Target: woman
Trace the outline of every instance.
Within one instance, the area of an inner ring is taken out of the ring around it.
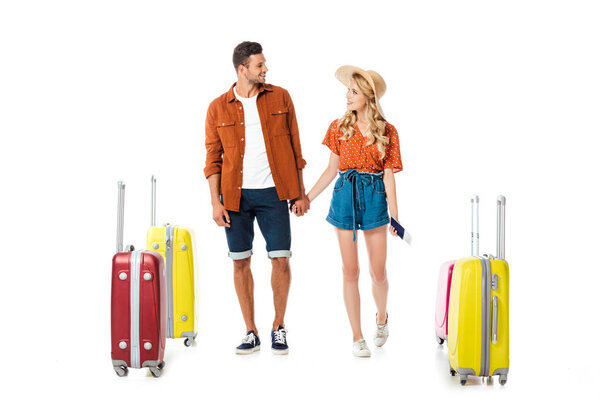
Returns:
[[[323,142],[331,151],[329,165],[308,194],[309,201],[313,201],[331,182],[339,172],[339,177],[335,185],[327,221],[334,225],[338,238],[343,264],[343,285],[344,299],[353,335],[353,355],[360,357],[369,357],[371,353],[363,337],[360,318],[359,269],[356,236],[356,230],[363,230],[369,256],[373,295],[377,306],[375,344],[382,347],[388,338],[387,311],[388,282],[386,277],[387,229],[390,214],[397,219],[398,215],[394,173],[402,170],[398,135],[396,129],[384,119],[379,101],[387,87],[382,77],[374,71],[367,71],[351,66],[343,66],[337,70],[335,75],[347,88],[347,111],[340,119],[332,122]],[[392,235],[398,235],[390,225],[389,230]]]

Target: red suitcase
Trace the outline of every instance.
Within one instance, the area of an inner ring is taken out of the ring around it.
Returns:
[[[119,181],[119,192],[117,234],[117,254],[112,258],[111,327],[112,365],[118,376],[127,376],[128,367],[135,368],[148,367],[153,376],[157,377],[161,375],[164,364],[163,360],[166,341],[166,281],[163,257],[156,252],[139,250],[135,251],[132,246],[123,252],[123,222],[125,185]]]

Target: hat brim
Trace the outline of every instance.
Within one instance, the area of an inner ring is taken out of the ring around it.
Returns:
[[[349,65],[345,65],[338,68],[335,73],[335,77],[343,84],[348,87],[350,83],[354,74],[358,74],[365,78],[375,92],[376,91],[374,82],[373,80],[366,71],[358,67],[353,66]]]

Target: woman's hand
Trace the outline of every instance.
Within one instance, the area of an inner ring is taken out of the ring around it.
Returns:
[[[294,213],[297,217],[302,216],[306,213],[307,213],[310,208],[310,202],[307,196],[303,194],[303,196],[297,199],[293,200],[290,206],[290,211]]]
[[[389,227],[389,231],[392,236],[399,236],[396,230],[392,225],[390,222]],[[392,215],[391,219],[392,218],[394,218],[397,222],[398,218],[397,215]]]
[[[383,179],[389,211],[391,217],[398,220],[398,210],[396,196],[396,188],[394,174],[392,168],[388,168],[384,170]],[[390,223],[389,228],[390,233],[394,236],[398,236],[398,234]]]
[[[297,199],[290,204],[290,211],[300,217],[310,209],[310,204],[330,183],[336,177],[340,162],[338,155],[331,152],[328,166],[308,194]]]

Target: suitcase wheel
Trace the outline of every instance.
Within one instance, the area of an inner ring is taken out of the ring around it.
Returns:
[[[127,376],[128,372],[128,368],[125,366],[115,366],[114,369],[116,373],[119,377],[122,377]]]
[[[505,385],[507,381],[507,375],[500,375],[499,381],[501,385]]]
[[[444,343],[444,339],[440,338],[436,335],[436,339],[438,344],[441,345]]]
[[[467,380],[467,376],[465,375],[461,375],[460,378],[460,384],[464,386],[465,384],[466,386]]]
[[[156,367],[150,367],[149,369],[153,376],[157,378],[161,376],[162,372],[163,369],[165,365],[164,361],[163,361]]]
[[[184,340],[184,344],[186,347],[190,347],[191,345],[195,343],[195,340],[192,338],[189,337]]]
[[[451,368],[450,367],[450,372],[451,376],[455,376],[456,375],[456,371]]]

